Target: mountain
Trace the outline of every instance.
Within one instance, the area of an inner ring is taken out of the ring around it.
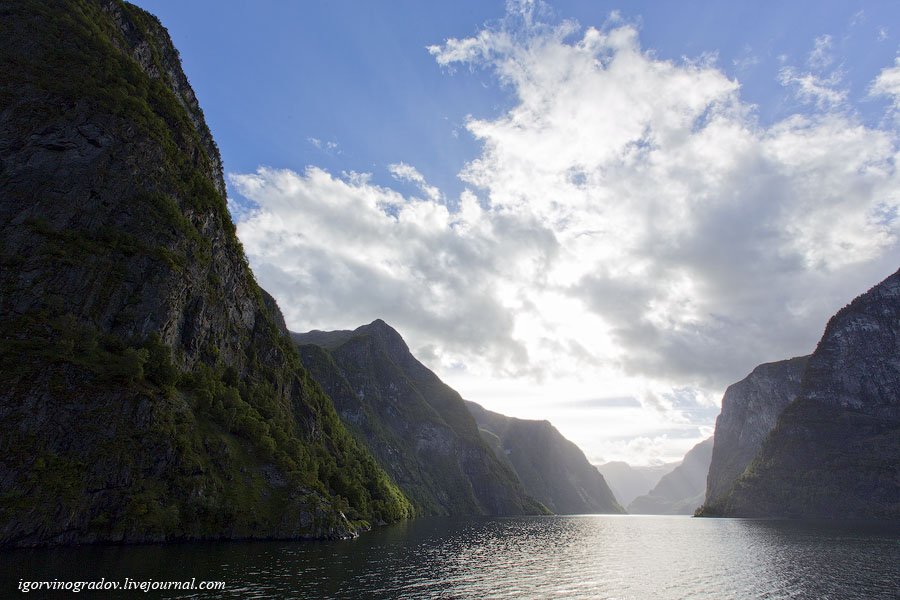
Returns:
[[[166,30],[152,15],[119,0],[0,1],[0,388],[0,547],[67,543],[164,541],[182,539],[346,537],[371,523],[403,519],[412,507],[367,451],[343,427],[327,397],[304,370],[274,300],[256,285],[227,210],[220,156]]]
[[[680,461],[646,466],[633,466],[623,461],[611,461],[594,467],[602,474],[620,504],[625,506],[639,496],[647,494],[659,481],[665,475],[681,464]]]
[[[708,503],[715,503],[720,496],[729,492],[734,483],[754,458],[785,407],[795,399],[800,389],[800,384],[809,356],[759,365],[744,379],[728,387],[722,399],[722,410],[716,421],[712,458],[707,481],[706,498]]]
[[[707,477],[713,449],[714,438],[709,438],[694,446],[685,456],[680,465],[664,476],[650,492],[633,500],[626,508],[630,514],[693,514],[697,508],[703,504]]]
[[[804,373],[797,398],[785,408],[757,455],[730,491],[704,507],[700,514],[717,516],[888,519],[900,519],[900,275],[898,271],[856,299],[830,319]]]
[[[624,513],[602,475],[590,464],[581,450],[547,421],[525,420],[510,417],[487,410],[478,404],[466,401],[466,406],[475,418],[482,435],[491,445],[498,457],[509,462],[528,494],[557,514]]]
[[[502,515],[545,512],[544,508],[527,496],[512,469],[500,461],[480,435],[475,421],[460,396],[413,356],[399,333],[380,319],[351,331],[292,333],[305,366],[333,400],[340,417],[359,442],[369,449],[422,515]]]

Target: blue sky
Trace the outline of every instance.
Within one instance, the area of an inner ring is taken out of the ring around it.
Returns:
[[[424,2],[407,0],[378,2],[336,0],[304,2],[271,1],[245,2],[142,0],[137,3],[160,18],[171,34],[219,144],[227,172],[249,172],[262,165],[300,169],[312,163],[334,171],[372,172],[375,181],[390,182],[387,165],[401,161],[412,163],[436,186],[457,194],[463,187],[455,175],[479,148],[463,127],[467,115],[492,116],[511,106],[510,92],[483,70],[462,68],[451,74],[439,67],[425,49],[446,39],[471,35],[484,23],[504,17],[503,1]],[[860,111],[871,118],[881,118],[884,101],[863,100],[870,80],[896,56],[900,34],[900,7],[897,3],[842,0],[735,2],[705,2],[630,1],[626,2],[560,1],[548,4],[552,19],[574,19],[584,26],[600,26],[617,10],[625,20],[639,24],[643,45],[663,59],[695,58],[714,51],[719,65],[729,76],[740,78],[743,99],[758,106],[759,117],[767,123],[801,107],[778,81],[779,55],[800,64],[809,53],[815,37],[832,35],[836,59],[846,65],[846,78]],[[310,144],[310,137],[321,141],[323,149]],[[878,40],[882,27],[888,38]]]
[[[831,313],[897,269],[900,252],[900,175],[896,169],[900,112],[900,9],[895,2],[453,2],[161,2],[139,1],[168,27],[222,152],[239,234],[260,283],[275,295],[292,330],[352,328],[380,317],[397,328],[417,356],[466,397],[514,417],[549,419],[596,462],[615,459],[639,463],[676,459],[712,430],[722,391],[760,363],[810,353]]]

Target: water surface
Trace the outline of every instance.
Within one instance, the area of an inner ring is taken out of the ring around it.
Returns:
[[[725,599],[766,598],[867,599],[900,597],[900,530],[897,526],[643,516],[556,516],[465,520],[421,519],[378,529],[350,542],[237,542],[125,547],[95,547],[0,552],[0,597],[15,596],[18,580],[125,580],[225,580],[228,589],[214,593],[94,593],[81,597],[264,598],[493,598]],[[70,592],[49,595],[33,593],[21,597],[74,597]]]

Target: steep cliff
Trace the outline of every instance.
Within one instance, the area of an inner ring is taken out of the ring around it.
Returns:
[[[731,487],[756,455],[785,407],[795,399],[800,389],[800,384],[809,356],[759,365],[744,379],[728,387],[723,397],[721,412],[716,421],[713,448],[706,489],[706,500],[714,504],[720,496],[730,491]]]
[[[466,402],[466,406],[474,417],[482,434],[491,445],[498,457],[509,462],[528,494],[558,514],[624,513],[600,472],[590,464],[581,450],[547,421],[526,420],[514,418],[490,411],[473,402]]]
[[[527,497],[514,473],[498,460],[480,436],[475,422],[458,393],[446,385],[412,355],[400,335],[383,321],[377,320],[353,331],[324,332],[316,331],[305,334],[293,334],[305,366],[331,397],[343,422],[374,455],[414,504],[421,515],[443,515],[516,514],[542,512],[542,507]]]
[[[273,300],[256,286],[226,208],[220,157],[167,32],[153,16],[118,0],[0,1],[0,367],[0,545],[249,537],[349,536],[366,521],[392,521],[408,515],[411,506],[366,451],[345,431],[327,398],[302,367]]]
[[[703,515],[887,519],[900,519],[900,275],[898,271],[838,312],[829,322],[815,351],[809,359],[797,399],[785,408],[760,451],[729,493],[703,508]]]
[[[595,466],[604,477],[618,502],[623,506],[627,506],[630,502],[639,496],[646,495],[658,483],[661,478],[679,465],[681,461],[645,466],[634,466],[622,461],[612,461]]]
[[[650,492],[633,500],[626,508],[630,514],[692,514],[703,502],[705,495],[705,486],[713,449],[713,437],[696,444],[685,456],[680,465],[664,476]]]

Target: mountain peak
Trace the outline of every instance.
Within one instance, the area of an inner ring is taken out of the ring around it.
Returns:
[[[368,324],[359,327],[353,332],[359,334],[363,333],[384,335],[398,338],[402,340],[402,337],[397,330],[379,317]]]

